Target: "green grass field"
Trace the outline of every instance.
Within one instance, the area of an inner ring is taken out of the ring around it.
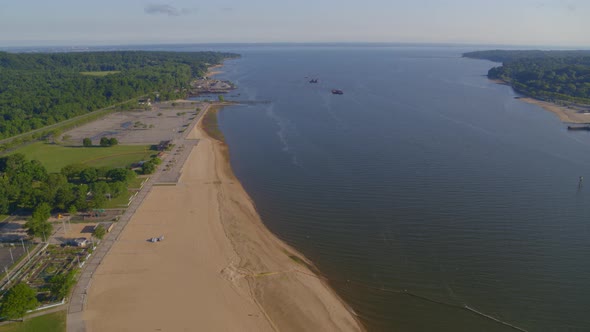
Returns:
[[[151,146],[135,145],[119,145],[111,147],[69,147],[58,145],[39,142],[28,145],[17,150],[14,152],[24,154],[26,158],[38,160],[46,167],[48,172],[58,172],[65,166],[70,164],[79,163],[96,167],[127,167],[136,162],[147,159],[156,152],[149,150]]]
[[[129,182],[129,186],[127,186],[131,189],[139,189],[142,183],[147,180],[147,177],[139,177],[139,176]]]
[[[66,332],[66,310],[33,318],[27,319],[23,322],[19,322],[11,323],[6,325],[0,326],[0,332]]]
[[[134,196],[135,192],[127,191],[127,192],[115,198],[106,201],[104,208],[109,209],[114,209],[127,208],[127,204],[129,203],[129,199],[133,194]]]
[[[120,71],[90,71],[88,72],[80,72],[81,75],[92,76],[103,76],[120,73]]]
[[[0,214],[0,222],[2,222],[7,218],[10,216],[6,215]]]

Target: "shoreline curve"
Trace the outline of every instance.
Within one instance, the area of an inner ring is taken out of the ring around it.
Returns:
[[[556,115],[563,123],[580,124],[586,124],[590,123],[590,106],[584,106],[578,105],[577,107],[565,106],[550,102],[541,100],[518,92],[521,96],[515,98],[523,102],[537,106]],[[499,79],[492,79],[488,78],[488,80],[496,84],[508,86],[516,92],[510,83]]]
[[[234,174],[229,161],[227,145],[208,136],[202,128],[203,115],[188,135],[186,139],[198,139],[183,167],[179,182],[176,186],[154,187],[135,214],[94,275],[84,316],[87,331],[160,329],[167,330],[294,331],[365,331],[359,320],[347,305],[326,282],[312,271],[313,264],[269,231],[260,218],[251,199]],[[154,234],[166,235],[166,241],[155,244],[144,241]]]

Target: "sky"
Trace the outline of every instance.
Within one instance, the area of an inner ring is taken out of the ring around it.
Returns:
[[[0,0],[0,46],[45,46],[50,45],[69,46],[180,43],[345,42],[442,43],[558,46],[590,48],[590,0],[343,0],[173,0],[169,1],[119,0]]]

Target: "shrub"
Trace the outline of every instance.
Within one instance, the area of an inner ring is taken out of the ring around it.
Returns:
[[[2,305],[0,311],[1,316],[6,319],[14,319],[23,317],[27,311],[35,309],[38,305],[38,303],[35,290],[23,283],[20,283],[13,287],[7,292],[2,301]]]

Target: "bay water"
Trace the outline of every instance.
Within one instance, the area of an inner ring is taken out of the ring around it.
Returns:
[[[521,102],[510,87],[493,83],[484,76],[497,63],[463,58],[460,53],[474,49],[436,46],[291,45],[227,47],[243,55],[240,59],[227,61],[219,78],[233,81],[239,87],[225,98],[245,103],[225,108],[219,113],[220,126],[229,145],[232,168],[252,198],[267,228],[312,260],[333,287],[371,331],[590,331],[590,160],[590,133],[568,131],[556,116],[536,106]],[[332,95],[331,89],[342,89],[344,95]],[[579,176],[586,176],[588,183],[579,183]],[[317,84],[308,83],[312,78],[319,79]]]

